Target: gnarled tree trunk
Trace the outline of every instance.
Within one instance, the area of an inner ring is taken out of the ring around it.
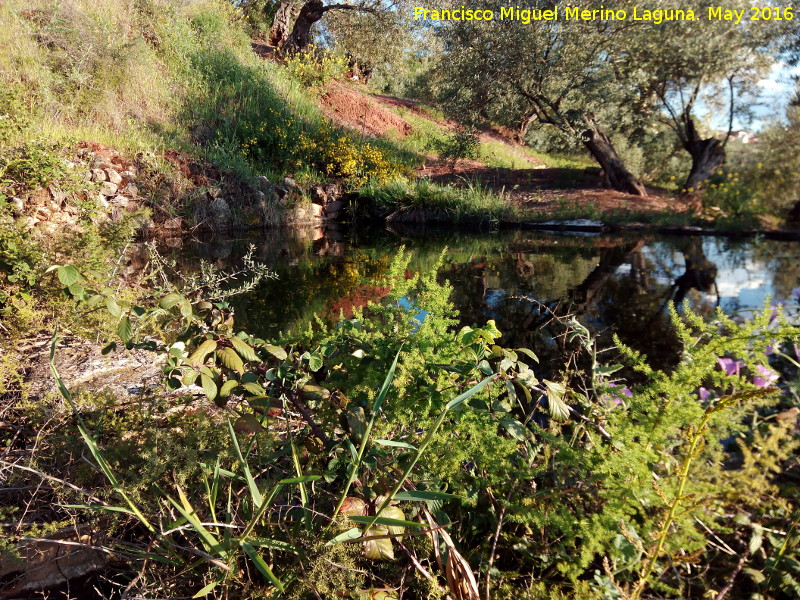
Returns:
[[[584,133],[584,143],[595,159],[602,167],[606,181],[613,189],[634,195],[641,196],[647,195],[645,186],[627,169],[616,152],[609,138],[593,121],[589,121],[589,128]]]
[[[311,29],[314,24],[323,18],[325,12],[330,9],[324,6],[322,0],[309,0],[303,4],[296,19],[291,33],[282,47],[289,52],[302,51],[311,43]]]
[[[513,138],[515,142],[522,146],[526,145],[527,134],[531,125],[537,120],[537,115],[533,113],[524,115],[520,120],[518,124],[517,129],[514,134]]]
[[[692,117],[687,114],[684,118],[686,133],[686,138],[684,142],[684,147],[692,157],[692,165],[690,173],[684,185],[684,189],[690,193],[700,191],[705,185],[706,180],[725,164],[726,157],[724,143],[716,138],[701,139],[694,124]]]
[[[295,5],[293,1],[283,1],[280,4],[273,21],[269,34],[269,43],[274,46],[280,48],[286,43],[290,34],[292,21]]]

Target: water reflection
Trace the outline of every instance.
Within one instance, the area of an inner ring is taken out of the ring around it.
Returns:
[[[558,355],[562,341],[552,321],[552,314],[572,314],[607,342],[614,332],[626,343],[647,354],[657,366],[667,367],[677,359],[677,343],[665,309],[669,301],[689,303],[694,310],[710,316],[718,305],[728,312],[759,308],[769,294],[777,301],[789,301],[792,288],[800,287],[800,244],[774,241],[640,235],[578,237],[521,231],[480,233],[394,227],[391,231],[369,231],[349,229],[270,231],[256,239],[220,240],[194,244],[191,252],[223,266],[234,263],[252,242],[257,245],[256,257],[271,266],[279,275],[278,280],[266,282],[251,294],[236,300],[237,319],[242,327],[266,337],[311,324],[315,314],[335,317],[342,311],[381,297],[386,291],[368,284],[367,279],[386,270],[401,244],[412,252],[411,271],[431,270],[444,248],[448,248],[440,275],[454,286],[453,300],[465,324],[478,324],[494,318],[504,335],[501,344],[530,347],[546,357]]]

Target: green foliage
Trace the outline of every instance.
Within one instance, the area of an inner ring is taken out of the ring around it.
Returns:
[[[29,125],[28,110],[23,100],[21,88],[19,86],[9,85],[0,91],[0,147],[4,146],[10,141],[26,130]]]
[[[761,207],[754,197],[753,186],[758,184],[751,180],[743,180],[740,173],[726,169],[720,169],[708,182],[708,188],[703,198],[703,204],[705,209],[718,219],[718,224],[722,225],[732,221],[741,225],[754,223],[762,211]]]
[[[40,140],[31,140],[20,146],[4,149],[3,154],[0,158],[0,186],[6,189],[20,188],[25,189],[35,189],[66,177],[68,172],[64,156],[64,145]]]
[[[465,129],[459,129],[444,140],[434,140],[432,147],[442,159],[451,160],[455,165],[455,161],[460,158],[477,158],[479,146],[480,142],[474,133]]]
[[[435,184],[425,179],[420,179],[410,183],[399,179],[383,185],[368,185],[360,191],[360,196],[373,204],[379,212],[405,214],[402,218],[412,222],[447,222],[472,221],[489,222],[514,219],[515,215],[514,208],[505,196],[483,187],[480,183],[468,182],[462,187]]]
[[[319,171],[330,177],[343,179],[354,186],[360,186],[372,181],[379,184],[400,176],[406,170],[396,166],[387,152],[373,143],[357,137],[349,132],[326,124],[322,126],[311,136],[301,132],[298,142],[305,161],[317,167]]]
[[[320,50],[312,45],[305,49],[289,55],[285,60],[286,67],[290,75],[301,84],[311,88],[316,88],[319,93],[329,81],[343,76],[347,68],[347,60],[341,52],[326,50]]]
[[[82,484],[100,487],[98,475],[111,484],[101,497],[117,514],[135,516],[149,559],[164,565],[149,571],[151,585],[186,568],[191,575],[176,579],[190,596],[205,588],[231,591],[255,580],[277,596],[306,598],[309,589],[360,590],[398,584],[407,565],[405,549],[416,553],[436,579],[431,533],[440,545],[450,538],[473,569],[489,569],[497,597],[562,598],[637,598],[653,590],[670,597],[702,589],[720,589],[740,558],[715,555],[710,544],[750,552],[747,575],[765,598],[774,598],[781,586],[794,585],[796,485],[779,480],[800,442],[781,412],[790,400],[776,386],[792,385],[800,367],[793,355],[800,333],[789,317],[768,308],[750,321],[737,322],[718,312],[709,323],[688,311],[672,313],[684,356],[674,371],[655,371],[643,357],[617,341],[618,355],[609,354],[576,319],[560,320],[567,357],[561,372],[547,372],[530,350],[501,348],[495,322],[456,329],[450,286],[436,281],[442,258],[417,274],[410,272],[411,256],[402,251],[370,284],[381,293],[332,324],[319,320],[309,330],[276,342],[237,331],[225,296],[232,283],[210,269],[181,288],[163,287],[145,302],[127,302],[68,264],[52,269],[67,295],[110,315],[126,347],[153,350],[165,357],[165,383],[190,404],[160,428],[161,416],[87,411],[76,402],[84,438],[101,472],[84,471]],[[641,384],[626,386],[621,362],[631,365]],[[431,586],[418,575],[404,581],[415,590]],[[427,530],[432,523],[447,525],[448,539]],[[500,558],[492,566],[484,562],[489,551]],[[184,395],[192,388],[205,397],[203,401]],[[698,580],[695,562],[709,566]],[[145,334],[156,330],[162,339],[148,339]],[[346,567],[331,571],[329,560]],[[144,534],[150,523],[158,535]]]
[[[0,306],[6,299],[3,291],[6,287],[6,282],[24,287],[31,287],[37,282],[42,271],[43,251],[39,242],[29,236],[21,224],[0,212]]]

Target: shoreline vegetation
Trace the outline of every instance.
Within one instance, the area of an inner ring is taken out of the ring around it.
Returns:
[[[6,0],[0,4],[0,598],[194,598],[296,600],[646,600],[708,597],[717,600],[785,600],[800,594],[800,466],[800,287],[746,315],[672,305],[668,297],[658,309],[672,355],[665,370],[615,336],[589,330],[586,307],[610,264],[619,268],[644,240],[604,240],[616,254],[606,265],[587,255],[579,263],[586,283],[581,310],[526,297],[526,325],[544,340],[538,348],[507,346],[496,321],[460,323],[446,275],[446,251],[417,262],[402,246],[357,254],[357,261],[330,260],[333,304],[315,303],[298,326],[263,339],[247,326],[246,302],[275,302],[257,291],[277,275],[250,251],[227,262],[180,255],[184,239],[300,225],[314,231],[285,243],[336,251],[335,227],[423,225],[487,229],[530,228],[577,232],[657,231],[689,235],[755,235],[791,240],[800,238],[800,107],[793,105],[751,145],[749,132],[716,131],[697,114],[699,105],[739,111],[736,100],[777,58],[793,60],[800,46],[786,21],[741,34],[734,19],[705,24],[701,35],[665,19],[663,31],[591,22],[503,24],[504,29],[466,22],[413,30],[413,7],[356,1],[352,7],[315,0]],[[711,288],[717,270],[695,239],[683,246],[685,290]],[[500,276],[464,267],[472,283]],[[520,259],[520,276],[534,278],[534,268]],[[286,305],[304,300],[288,288]]]

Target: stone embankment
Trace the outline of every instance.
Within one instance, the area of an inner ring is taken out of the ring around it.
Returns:
[[[153,170],[153,160],[144,160],[143,154],[131,160],[113,149],[94,143],[82,143],[73,158],[66,163],[68,180],[9,198],[15,218],[26,228],[50,237],[63,233],[82,233],[81,221],[88,217],[96,224],[121,221],[126,215],[138,213],[135,225],[144,236],[174,237],[188,231],[203,230],[226,232],[285,224],[307,224],[320,225],[343,218],[347,202],[339,185],[335,183],[302,186],[288,177],[277,183],[264,176],[256,177],[253,183],[237,180],[182,153],[169,151],[160,158],[171,164],[175,172],[170,176]]]

